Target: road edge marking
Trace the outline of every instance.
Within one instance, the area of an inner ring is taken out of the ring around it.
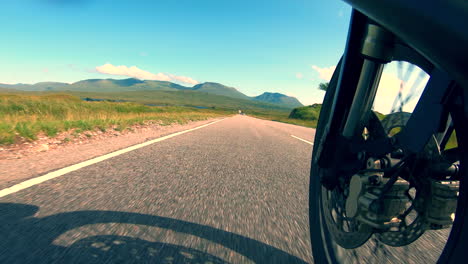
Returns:
[[[311,142],[306,140],[293,135],[289,135],[292,137],[307,143],[311,145],[315,145]]]
[[[223,118],[197,127],[178,132],[168,135],[135,145],[119,150],[75,164],[46,174],[44,175],[33,178],[7,188],[0,190],[0,198],[17,192],[41,183],[51,179],[53,179],[73,171],[86,167],[111,158],[158,142],[180,135],[199,129],[200,129],[227,119],[228,118]]]

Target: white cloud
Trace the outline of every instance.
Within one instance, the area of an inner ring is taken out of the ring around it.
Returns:
[[[181,76],[176,76],[171,74],[157,73],[156,74],[140,69],[135,66],[128,67],[123,65],[119,66],[115,66],[109,63],[107,63],[101,66],[98,66],[95,68],[97,72],[105,74],[125,76],[146,80],[174,81],[192,84],[197,84],[199,82],[189,77]]]
[[[382,113],[386,114],[390,113],[395,99],[398,95],[402,82],[395,74],[384,71],[382,75],[379,83],[379,87],[374,102],[374,109]],[[416,88],[415,95],[412,100],[406,103],[403,108],[403,111],[412,112],[415,107],[420,96],[429,78],[428,75],[422,79],[418,79],[417,74],[412,74],[409,80],[405,83],[403,83],[403,89],[402,94],[404,99],[409,93],[412,87],[415,86]],[[398,103],[397,107],[401,106]]]
[[[299,72],[297,73],[295,74],[297,75],[295,75],[297,79],[302,79],[303,78],[303,74]]]
[[[128,67],[123,65],[119,66],[115,66],[109,63],[108,63],[101,66],[97,66],[96,69],[98,72],[106,74],[115,75],[127,76],[140,79],[153,80],[170,81],[171,79],[166,75],[162,73],[154,74],[140,69],[135,66]]]
[[[189,77],[183,76],[176,76],[171,74],[169,75],[172,80],[179,81],[181,82],[195,85],[199,83],[199,82]]]
[[[336,67],[336,66],[325,67],[323,68],[319,67],[315,65],[312,65],[311,68],[318,72],[319,76],[319,78],[328,81],[330,81],[331,78]]]
[[[386,114],[390,113],[394,101],[398,94],[402,81],[398,78],[396,74],[391,71],[384,70],[380,80],[379,87],[374,102],[374,109],[382,113]],[[402,111],[412,112],[417,103],[419,97],[429,78],[428,75],[422,79],[418,77],[419,71],[415,71],[406,83],[403,83],[403,99],[407,96],[413,86],[416,86],[417,90],[415,92],[416,96],[410,101],[405,104]],[[318,72],[319,78],[329,82],[336,67],[337,66],[326,67],[322,68],[314,65],[311,68]]]
[[[400,86],[401,81],[398,77],[393,74],[387,73],[384,72],[381,77],[379,84],[377,93],[374,102],[374,110],[386,114],[390,112],[393,102],[398,93]]]

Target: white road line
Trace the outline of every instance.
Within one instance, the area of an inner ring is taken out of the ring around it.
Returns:
[[[290,136],[302,141],[307,143],[311,145],[315,145],[311,142],[306,140],[293,135],[290,135]]]
[[[41,183],[51,179],[56,178],[63,175],[68,173],[88,166],[111,158],[158,142],[180,135],[202,128],[203,128],[221,121],[225,119],[225,118],[204,125],[183,131],[172,134],[139,144],[123,149],[98,157],[64,168],[58,170],[20,183],[8,188],[4,189],[0,191],[0,197],[2,197],[15,193],[19,191]]]

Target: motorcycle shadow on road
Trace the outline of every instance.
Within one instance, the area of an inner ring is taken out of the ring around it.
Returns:
[[[305,263],[304,261],[281,250],[253,239],[208,226],[170,218],[143,214],[111,211],[77,211],[57,214],[40,218],[32,216],[40,209],[36,206],[32,205],[9,203],[0,203],[0,263],[211,263],[215,264],[228,262],[217,257],[198,250],[168,243],[152,242],[132,237],[109,235],[92,236],[79,240],[67,247],[54,245],[53,241],[63,233],[87,225],[113,223],[120,223],[150,226],[162,228],[199,237],[221,245],[242,255],[256,263]]]

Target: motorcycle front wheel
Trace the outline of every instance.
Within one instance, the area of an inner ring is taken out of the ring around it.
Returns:
[[[338,143],[325,145],[325,138],[327,134],[337,134],[341,131],[330,131],[332,119],[330,117],[333,103],[338,91],[337,86],[340,68],[339,63],[331,81],[324,99],[316,131],[313,150],[310,179],[309,200],[309,212],[310,230],[314,263],[459,263],[466,255],[462,248],[468,244],[468,225],[462,226],[468,218],[467,202],[468,182],[463,178],[467,177],[468,153],[468,112],[466,108],[466,101],[468,97],[468,92],[460,88],[457,98],[458,111],[451,113],[458,144],[456,153],[459,166],[459,188],[457,206],[452,229],[430,230],[423,232],[418,230],[422,228],[416,220],[413,225],[414,233],[407,245],[395,247],[382,242],[382,235],[358,221],[346,217],[346,211],[345,200],[348,195],[343,188],[328,189],[323,186],[321,181],[323,170],[318,163],[318,153],[330,153],[335,150],[325,149],[332,147],[339,149]],[[345,123],[347,117],[334,117],[341,118],[340,122]]]

